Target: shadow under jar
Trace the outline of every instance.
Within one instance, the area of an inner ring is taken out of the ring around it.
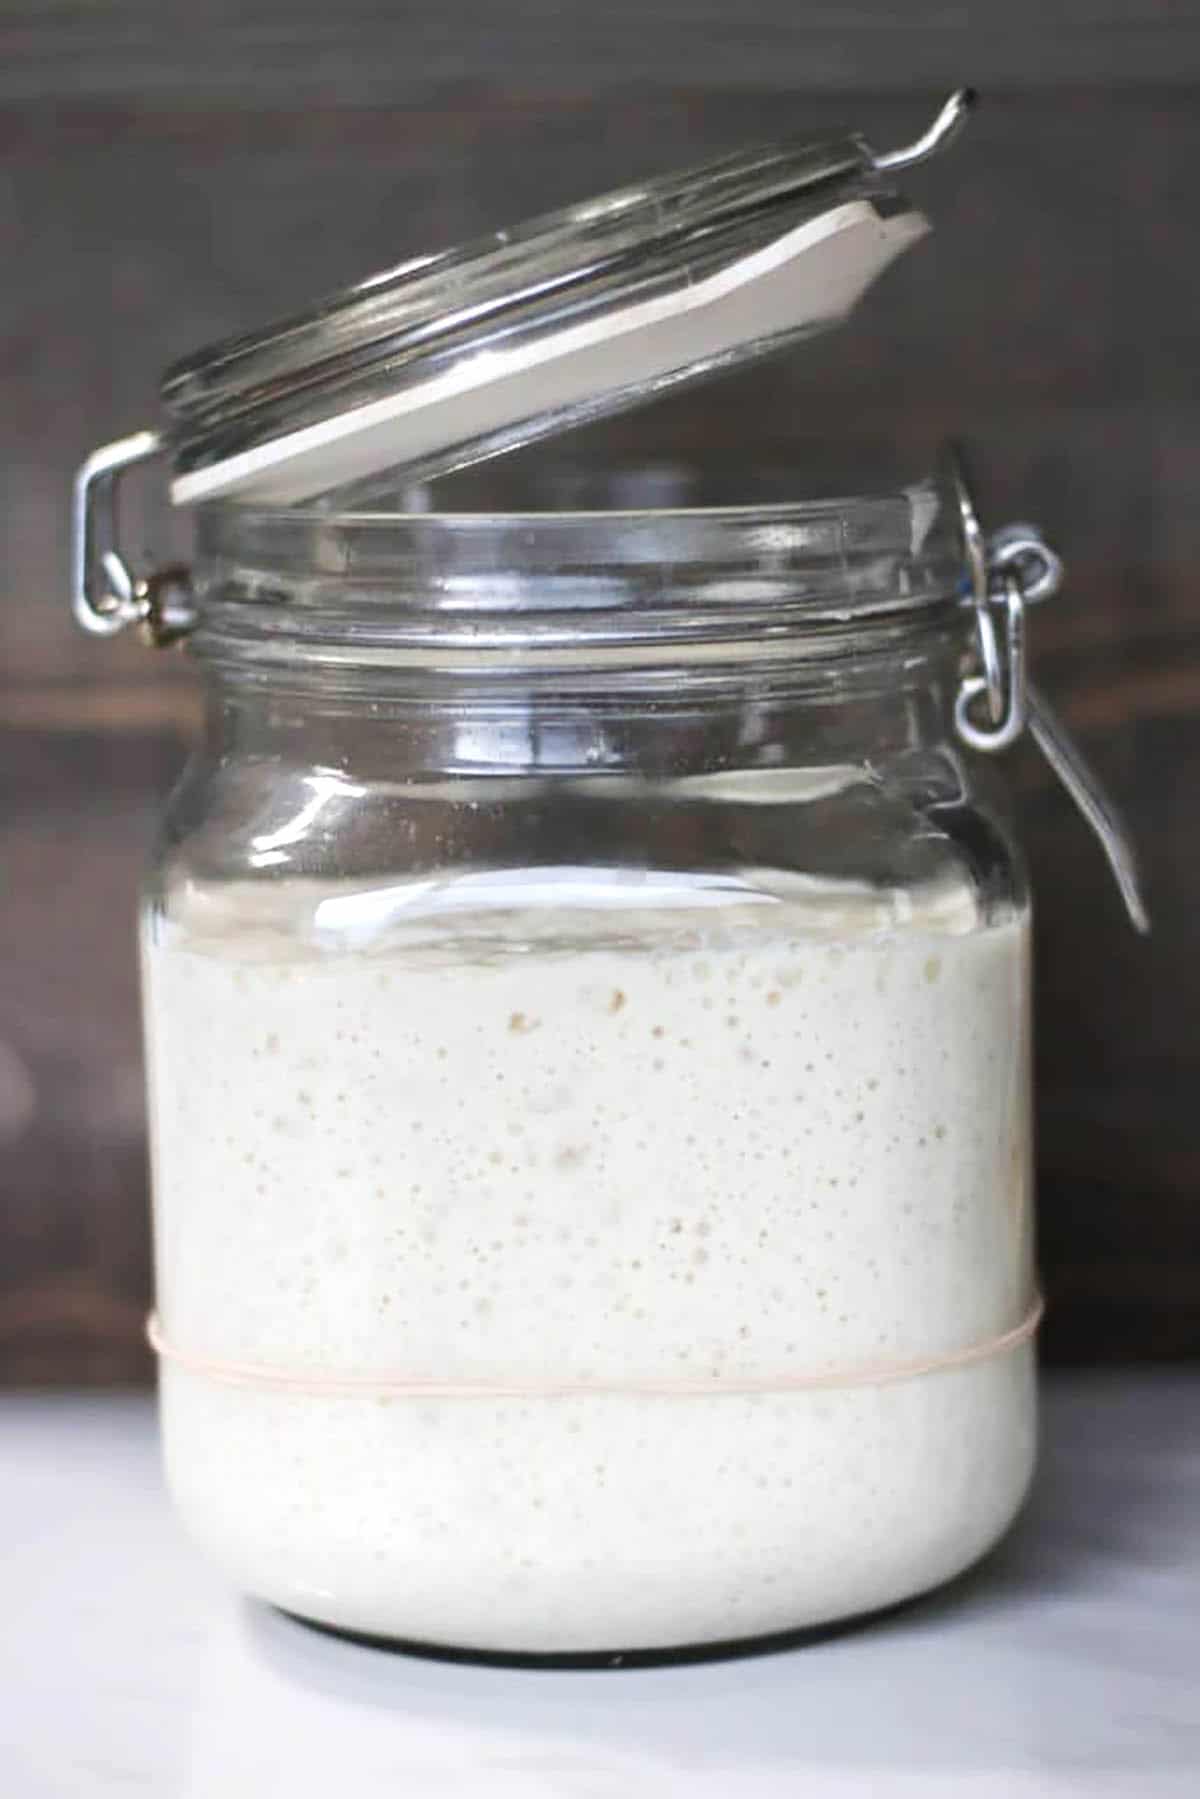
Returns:
[[[205,509],[200,513],[195,652],[208,684],[208,730],[172,801],[146,898],[143,929],[164,1431],[170,1486],[188,1526],[248,1590],[313,1621],[396,1639],[521,1655],[667,1650],[828,1623],[900,1601],[954,1575],[992,1546],[1022,1503],[1034,1456],[1029,1097],[1029,919],[1025,877],[1004,826],[972,790],[950,720],[972,613],[960,604],[962,552],[953,497],[929,484],[841,501],[692,510],[425,514]]]

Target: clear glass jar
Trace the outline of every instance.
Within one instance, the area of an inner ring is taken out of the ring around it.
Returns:
[[[171,803],[144,908],[144,954],[164,1435],[171,1490],[191,1530],[249,1590],[312,1620],[391,1638],[522,1655],[661,1650],[816,1625],[881,1608],[950,1578],[993,1544],[1022,1502],[1034,1458],[1027,896],[1020,860],[992,804],[978,797],[950,725],[969,630],[954,502],[932,485],[811,505],[447,515],[207,508],[199,517],[194,649],[208,686],[208,730]]]

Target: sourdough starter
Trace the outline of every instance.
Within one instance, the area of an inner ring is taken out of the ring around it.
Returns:
[[[1014,1327],[1031,1303],[1027,1095],[1027,924],[1011,920],[984,928],[931,901],[928,914],[884,929],[868,901],[801,893],[764,907],[714,903],[688,913],[587,910],[523,909],[518,896],[452,921],[455,937],[379,923],[378,897],[308,901],[304,934],[236,903],[148,933],[145,956],[155,1171],[159,1314],[168,1344],[191,1356],[316,1376],[315,1391],[236,1385],[164,1362],[162,1398],[169,1481],[187,1523],[247,1588],[299,1613],[356,1630],[484,1649],[538,1652],[673,1646],[814,1624],[887,1604],[958,1572],[996,1539],[1020,1503],[1032,1465],[1032,1358],[1028,1345],[972,1364],[881,1384],[745,1394],[722,1384],[948,1355]],[[530,1383],[508,1397],[321,1393],[325,1375]],[[639,1394],[638,1381],[711,1382],[711,1392]],[[549,1380],[606,1382],[606,1392],[537,1393]]]

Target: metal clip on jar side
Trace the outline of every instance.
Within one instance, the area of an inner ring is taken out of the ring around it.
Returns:
[[[157,456],[163,447],[159,433],[146,430],[104,446],[88,458],[77,474],[73,487],[71,593],[74,616],[81,627],[93,635],[109,637],[134,624],[154,647],[166,647],[186,636],[195,623],[189,570],[182,566],[167,566],[136,577],[118,547],[118,484],[124,472]]]
[[[968,598],[975,611],[977,671],[963,676],[953,711],[958,736],[970,749],[990,755],[1010,747],[1027,729],[1100,843],[1134,929],[1145,935],[1150,930],[1134,844],[1118,809],[1055,709],[1027,675],[1025,607],[1052,597],[1061,587],[1065,567],[1034,525],[1012,524],[984,538],[960,458],[954,453],[950,459],[964,542]]]

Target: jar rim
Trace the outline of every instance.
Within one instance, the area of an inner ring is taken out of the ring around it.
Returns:
[[[786,654],[789,643],[835,631],[848,642],[885,622],[893,632],[921,628],[958,604],[963,592],[963,551],[957,506],[947,482],[936,478],[865,495],[732,503],[426,510],[418,506],[335,508],[269,508],[219,503],[197,510],[200,636],[292,638],[352,650],[578,651],[687,644],[733,647],[746,655]]]
[[[217,503],[242,520],[263,519],[348,528],[434,524],[449,527],[556,525],[568,526],[603,520],[727,520],[734,522],[766,518],[800,518],[868,511],[873,507],[908,498],[917,489],[909,485],[888,492],[764,503],[746,502],[717,502],[699,505],[558,507],[554,506],[482,507],[455,506],[426,508],[411,504],[394,508],[368,504],[280,506]]]

